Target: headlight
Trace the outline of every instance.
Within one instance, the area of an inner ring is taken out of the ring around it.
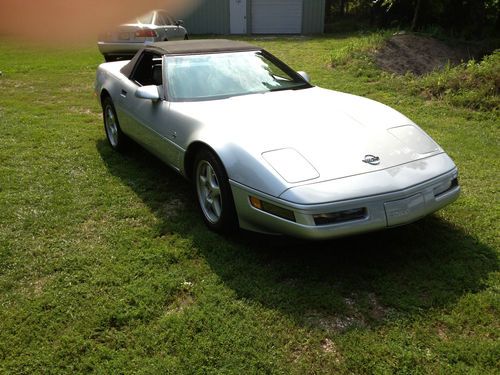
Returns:
[[[311,180],[319,177],[318,171],[313,167],[309,161],[304,158],[301,154],[294,149],[290,148],[275,150],[262,153],[263,157],[276,172],[285,180],[290,183],[296,183]]]
[[[424,154],[432,152],[437,151],[439,147],[427,134],[415,126],[411,125],[405,125],[388,129],[388,132],[398,139],[404,144],[409,147],[416,152],[420,154]]]

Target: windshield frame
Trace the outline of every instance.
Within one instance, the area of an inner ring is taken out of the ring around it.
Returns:
[[[166,100],[172,102],[193,102],[219,100],[233,97],[269,93],[279,91],[298,90],[315,87],[298,73],[282,61],[262,48],[261,50],[249,51],[226,51],[205,53],[175,54],[166,54],[163,58],[164,75],[163,80],[166,96]],[[296,82],[299,85],[292,87],[287,87],[277,88],[270,90],[266,90],[254,92],[246,92],[234,94],[217,95],[206,97],[182,98],[175,98],[172,93],[168,83],[168,70],[169,58],[183,56],[183,57],[205,55],[230,54],[239,54],[242,53],[250,53],[259,54],[280,69]]]

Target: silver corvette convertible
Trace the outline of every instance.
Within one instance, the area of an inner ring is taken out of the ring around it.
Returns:
[[[240,228],[267,233],[276,233],[311,239],[323,239],[375,230],[410,223],[447,205],[459,196],[457,167],[440,146],[412,121],[389,107],[365,98],[312,86],[305,72],[296,72],[262,48],[243,42],[223,40],[193,40],[157,43],[144,47],[132,60],[101,64],[97,71],[95,90],[103,111],[105,133],[112,148],[123,151],[131,139],[143,146],[192,182],[202,217],[210,229],[223,232]]]

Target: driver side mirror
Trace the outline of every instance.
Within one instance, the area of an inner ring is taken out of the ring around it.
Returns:
[[[307,82],[310,83],[310,77],[306,72],[302,71],[298,71],[297,73]]]
[[[138,98],[151,100],[156,101],[160,100],[160,96],[158,90],[158,86],[152,85],[146,85],[148,86],[143,86],[138,88],[135,93],[135,96]]]

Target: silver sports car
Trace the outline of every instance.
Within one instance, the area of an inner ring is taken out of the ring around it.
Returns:
[[[202,217],[210,229],[223,232],[240,228],[267,233],[276,233],[311,239],[323,239],[380,229],[410,223],[447,205],[459,196],[457,167],[443,149],[413,122],[393,109],[369,99],[313,86],[304,72],[296,72],[265,50],[245,42],[222,40],[187,41],[155,43],[140,50],[132,60],[101,64],[97,71],[95,91],[103,110],[105,132],[112,148],[123,151],[132,138],[192,182]]]

